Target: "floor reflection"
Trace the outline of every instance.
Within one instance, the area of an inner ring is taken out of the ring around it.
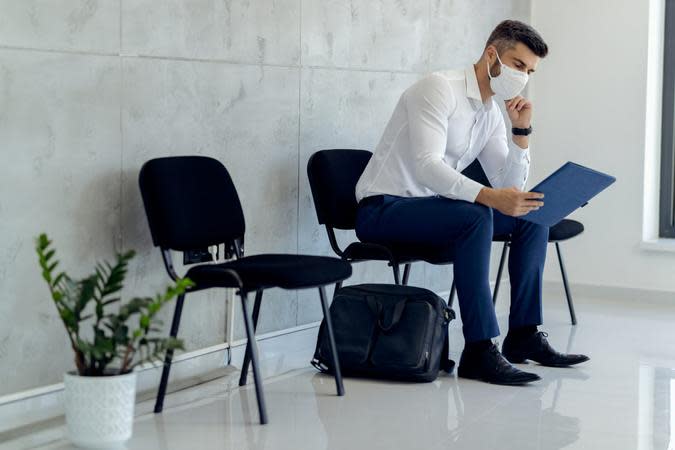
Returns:
[[[675,321],[675,308],[586,300],[578,301],[581,323],[576,327],[571,327],[563,298],[547,311],[547,327],[552,345],[561,351],[589,353],[591,362],[569,369],[546,368],[533,364],[522,367],[542,375],[542,381],[527,387],[507,387],[444,376],[432,383],[400,383],[350,378],[346,380],[346,397],[336,397],[333,378],[305,368],[265,381],[270,424],[259,426],[253,386],[229,388],[225,381],[213,382],[169,396],[169,405],[161,415],[146,414],[136,419],[134,436],[126,448],[143,449],[182,450],[187,448],[212,449],[292,450],[406,450],[413,449],[436,450],[531,450],[585,449],[602,450],[675,450],[675,352],[672,325]],[[53,430],[40,436],[26,436],[0,448],[31,448],[68,449],[73,448]],[[461,349],[461,331],[457,326],[452,337],[453,358]],[[310,356],[299,356],[304,365]]]
[[[643,361],[640,366],[639,379],[639,406],[638,423],[639,441],[638,450],[658,450],[662,449],[675,450],[675,360],[665,368],[666,361]]]

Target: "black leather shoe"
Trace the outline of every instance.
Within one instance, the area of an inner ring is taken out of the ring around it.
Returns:
[[[523,385],[541,379],[538,375],[522,371],[512,366],[502,355],[494,344],[490,344],[486,349],[480,349],[464,350],[461,356],[458,371],[458,376],[460,377],[479,380],[494,384],[507,385]]]
[[[556,351],[551,347],[547,340],[548,333],[539,331],[527,337],[515,338],[508,334],[504,341],[502,347],[502,352],[505,358],[515,364],[531,360],[545,366],[556,367],[566,367],[578,364],[590,360],[588,356],[577,354],[563,354]]]

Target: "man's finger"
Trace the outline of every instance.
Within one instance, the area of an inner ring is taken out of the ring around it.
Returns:
[[[533,192],[522,192],[522,198],[525,199],[539,199],[544,198],[544,194],[543,193]]]
[[[516,109],[518,104],[523,98],[522,96],[517,96],[513,98],[507,101],[506,100],[506,105],[507,109],[511,110],[515,110]]]
[[[542,207],[544,206],[544,202],[538,201],[526,201],[524,204],[524,206],[531,207]]]
[[[539,207],[523,207],[516,209],[514,216],[516,217],[525,215],[532,211],[535,211],[539,209]]]

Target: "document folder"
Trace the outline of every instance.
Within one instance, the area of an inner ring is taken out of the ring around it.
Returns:
[[[547,226],[553,226],[577,209],[586,205],[587,202],[616,181],[614,177],[577,164],[572,162],[567,162],[561,167],[533,188],[531,192],[544,193],[544,206],[521,217],[525,220]]]

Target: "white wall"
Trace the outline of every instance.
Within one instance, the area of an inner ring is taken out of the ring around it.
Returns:
[[[649,0],[535,0],[533,4],[533,25],[549,44],[550,53],[532,79],[535,107],[531,184],[535,183],[566,161],[570,160],[613,174],[618,180],[611,188],[572,216],[586,225],[586,233],[563,245],[570,277],[574,283],[606,286],[675,291],[675,253],[654,252],[641,248],[643,233],[648,236],[650,230],[643,230],[643,207],[654,217],[654,203],[643,199],[644,187],[654,185],[655,179],[644,177],[646,156],[648,166],[653,164],[653,155],[658,154],[660,141],[646,134],[646,126],[653,127],[656,119],[647,110],[648,77],[655,74],[648,71]],[[547,280],[560,280],[552,246],[545,276]],[[664,0],[651,0],[658,2],[652,5],[658,11]]]

